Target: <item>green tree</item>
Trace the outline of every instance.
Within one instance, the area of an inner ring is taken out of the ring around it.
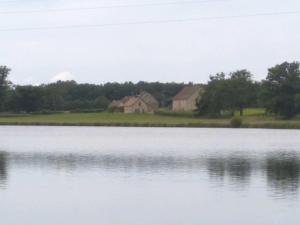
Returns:
[[[16,86],[13,97],[13,101],[15,106],[15,111],[20,112],[20,111],[29,112],[33,112],[43,109],[41,108],[42,104],[42,92],[40,88],[35,86],[27,85],[29,86]]]
[[[261,89],[260,97],[264,103],[267,111],[286,118],[290,118],[294,116],[300,112],[299,96],[300,92],[300,77],[299,62],[287,63],[289,62],[284,62],[284,63],[277,65],[274,67],[270,68],[266,80],[263,81]]]
[[[93,104],[95,109],[100,109],[105,110],[107,109],[110,102],[105,96],[101,96],[99,97],[94,100],[94,104]]]
[[[219,116],[221,115],[223,111],[229,108],[229,106],[230,102],[228,101],[230,94],[228,86],[229,85],[228,78],[227,80],[224,73],[219,73],[214,76],[210,76],[210,81],[209,81],[201,98],[198,103],[198,112],[200,115]]]
[[[235,110],[239,110],[241,117],[243,114],[244,108],[250,106],[256,102],[256,98],[255,87],[254,83],[252,79],[252,75],[249,71],[245,70],[239,70],[234,72],[230,73],[229,83],[228,88],[229,88],[228,92],[230,93],[228,101],[230,102],[229,104],[231,109]]]
[[[8,67],[4,66],[0,66],[0,110],[3,110],[9,85],[7,78],[11,70]]]
[[[250,72],[246,70],[238,70],[238,71],[230,73],[228,78],[223,72],[215,75],[216,76],[211,76],[207,86],[204,93],[201,98],[198,104],[198,110],[199,114],[205,115],[220,116],[226,111],[233,115],[235,110],[239,110],[242,117],[244,108],[253,105],[256,100],[255,86]]]

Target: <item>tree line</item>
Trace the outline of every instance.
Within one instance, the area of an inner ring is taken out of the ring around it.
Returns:
[[[45,111],[105,110],[111,101],[116,99],[120,99],[125,96],[138,94],[141,91],[146,91],[152,94],[159,102],[161,107],[167,107],[171,105],[172,99],[185,85],[184,83],[137,82],[139,83],[128,82],[122,83],[108,83],[99,85],[93,84],[79,84],[74,81],[60,81],[53,83],[36,86],[30,85],[14,85],[8,80],[8,76],[11,70],[6,66],[0,66],[0,112],[23,112],[27,113]],[[233,114],[237,111],[242,115],[245,108],[252,107],[264,107],[268,113],[281,117],[290,118],[300,113],[300,66],[299,62],[285,62],[268,69],[268,73],[265,79],[259,81],[255,81],[251,72],[247,70],[238,70],[228,74],[220,73],[210,76],[208,83],[204,85],[205,90],[197,102],[197,115],[218,117],[227,114]]]
[[[227,74],[221,73],[211,76],[204,93],[198,103],[198,112],[200,115],[221,116],[225,113],[233,113],[238,110],[242,116],[245,108],[250,107],[262,107],[266,109],[267,113],[286,118],[290,118],[300,113],[300,77],[299,62],[285,62],[268,69],[268,73],[265,79],[259,82],[253,80],[253,75],[248,70],[240,70]]]
[[[146,91],[152,94],[159,102],[161,107],[165,107],[171,104],[172,98],[184,87],[183,83],[140,82],[136,83],[129,82],[121,83],[109,83],[97,85],[95,84],[79,84],[74,81],[58,81],[54,83],[38,85],[39,86],[29,85],[14,85],[8,81],[8,76],[10,72],[9,68],[5,66],[0,66],[0,112],[13,112],[18,113],[22,112],[27,113],[37,112],[64,111],[99,111],[106,110],[112,100],[120,99],[126,96],[139,94],[142,91]]]

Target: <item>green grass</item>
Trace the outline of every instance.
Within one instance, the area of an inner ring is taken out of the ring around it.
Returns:
[[[138,126],[151,127],[149,126],[158,127],[231,127],[230,122],[231,118],[210,119],[206,118],[186,117],[178,117],[166,115],[138,114],[133,114],[113,113],[103,112],[101,113],[64,113],[45,115],[5,115],[0,117],[0,125],[57,125],[80,126]],[[266,115],[265,114],[263,109],[247,109],[243,118],[243,123],[242,127],[249,128],[271,128],[300,129],[300,119],[298,118],[291,120],[279,120]]]
[[[71,113],[48,115],[30,115],[18,116],[0,117],[0,124],[14,124],[31,125],[29,124],[37,125],[41,124],[48,125],[98,125],[135,126],[144,126],[142,125],[149,126],[192,126],[203,125],[203,126],[215,123],[221,125],[225,126],[227,124],[227,120],[217,119],[219,120],[211,119],[199,119],[190,117],[181,117],[167,116],[147,114],[134,114],[112,113],[102,112],[104,113]]]
[[[244,116],[259,116],[264,115],[266,114],[266,110],[263,108],[248,108],[250,109],[245,109],[244,112]],[[239,116],[239,113],[235,113],[238,114]]]

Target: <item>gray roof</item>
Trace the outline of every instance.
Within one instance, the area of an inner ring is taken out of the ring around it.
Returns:
[[[182,89],[173,99],[174,100],[186,100],[188,99],[196,93],[199,93],[200,94],[201,89],[202,91],[202,86],[198,85],[193,85],[195,86],[187,86]]]

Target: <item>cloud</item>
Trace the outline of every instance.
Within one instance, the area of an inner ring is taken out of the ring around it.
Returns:
[[[50,81],[52,82],[63,81],[73,80],[74,78],[74,76],[69,72],[61,72],[59,73],[53,77],[52,77]]]

